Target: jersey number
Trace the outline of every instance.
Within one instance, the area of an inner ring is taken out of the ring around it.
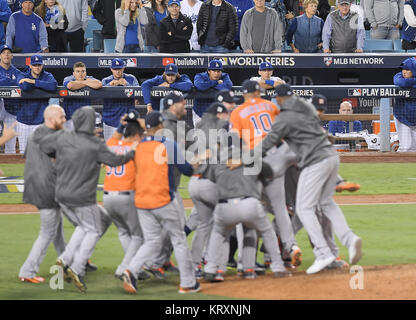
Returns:
[[[249,118],[252,124],[255,131],[255,135],[258,136],[262,135],[264,132],[267,133],[271,130],[272,125],[272,121],[270,115],[267,113],[261,113],[261,114],[254,116],[252,116]]]
[[[112,167],[107,166],[106,173],[107,176],[115,175],[116,176],[123,176],[125,171],[125,165],[120,165],[122,166]]]

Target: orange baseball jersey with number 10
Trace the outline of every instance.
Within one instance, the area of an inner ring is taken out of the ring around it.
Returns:
[[[135,180],[136,172],[134,160],[132,160],[127,163],[118,167],[114,167],[106,166],[106,173],[104,181],[104,191],[120,191],[135,190]],[[108,147],[114,152],[118,154],[124,154],[128,152],[133,142],[128,142],[124,140],[120,140],[111,138],[107,140]]]
[[[247,101],[232,111],[230,118],[230,129],[238,132],[243,141],[252,149],[264,138],[271,129],[273,123],[276,117],[280,112],[277,106],[273,103],[267,100],[260,98],[254,98]]]

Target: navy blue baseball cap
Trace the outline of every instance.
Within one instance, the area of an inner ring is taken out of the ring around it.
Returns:
[[[31,56],[30,64],[33,65],[39,65],[43,64],[43,60],[42,56],[41,56],[37,54]]]
[[[111,65],[111,69],[120,69],[125,68],[125,64],[123,60],[118,58],[116,58],[112,60]]]
[[[267,62],[264,62],[259,65],[259,70],[273,70],[273,65],[272,67],[271,63]]]
[[[0,48],[0,53],[7,49],[8,51],[9,49],[12,53],[12,48],[10,48],[10,47],[6,45],[2,45]]]
[[[324,112],[327,108],[327,98],[324,96],[320,94],[314,94],[311,99],[311,103],[314,105],[317,110],[324,110]]]
[[[171,92],[164,98],[163,103],[164,110],[168,109],[169,108],[176,103],[180,102],[184,100],[184,97],[181,95]]]
[[[211,104],[206,111],[208,113],[214,114],[215,115],[221,113],[228,113],[228,111],[224,105],[218,102],[215,102]]]
[[[154,128],[152,127],[156,127],[160,124],[163,123],[163,117],[161,113],[157,111],[153,111],[148,113],[147,113],[145,117],[145,124],[147,129]]]
[[[216,101],[222,103],[222,102],[235,103],[233,102],[237,103],[238,99],[239,98],[236,98],[233,91],[227,90],[220,90],[216,95],[215,99]]]
[[[281,84],[276,87],[276,97],[281,97],[292,96],[293,94],[292,88],[287,84]]]
[[[169,6],[173,5],[174,4],[179,5],[177,6],[182,6],[180,5],[180,1],[178,0],[169,0],[168,5]]]
[[[223,66],[221,61],[219,60],[213,59],[215,60],[211,60],[209,64],[208,70],[223,70]]]
[[[245,80],[242,84],[243,93],[246,94],[246,93],[250,93],[258,91],[260,91],[260,86],[257,81],[249,80]]]
[[[19,1],[21,4],[26,1],[31,1],[29,2],[35,3],[35,1],[33,0],[19,0]]]
[[[167,65],[166,64],[165,70],[165,74],[171,75],[179,73],[178,72],[178,68],[176,64],[172,63]]]

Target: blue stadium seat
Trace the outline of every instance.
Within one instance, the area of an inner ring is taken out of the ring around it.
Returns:
[[[87,28],[84,34],[85,43],[86,47],[85,52],[92,52],[93,36],[93,31],[96,30],[100,30],[102,29],[102,25],[98,23],[99,22],[95,19],[90,19],[92,18],[88,19],[88,23]]]
[[[115,49],[116,41],[116,39],[104,39],[104,53],[114,53]]]
[[[366,30],[365,32],[366,36],[365,39],[371,39],[371,37],[370,30]]]
[[[393,48],[395,52],[404,52],[406,51],[402,49],[402,43],[401,39],[396,39],[398,40],[393,40]]]
[[[366,39],[364,43],[364,52],[392,52],[393,50],[393,41],[391,40],[380,40]]]

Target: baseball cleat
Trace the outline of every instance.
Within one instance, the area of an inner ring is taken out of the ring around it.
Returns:
[[[264,265],[261,264],[256,262],[255,268],[254,270],[257,275],[264,275],[266,273],[266,269]]]
[[[144,281],[151,278],[151,276],[145,271],[143,270],[139,272],[137,280],[142,281]]]
[[[72,279],[77,288],[83,293],[84,293],[87,291],[87,287],[82,276],[80,276],[74,271],[69,267],[68,267],[67,271],[69,275]]]
[[[179,273],[179,269],[172,263],[174,262],[169,261],[168,263],[164,264],[162,268],[163,268],[164,271],[168,272]]]
[[[215,281],[218,282],[223,282],[224,280],[224,271],[222,270],[217,270],[216,274],[215,275]]]
[[[256,279],[256,273],[254,269],[247,269],[243,271],[242,277],[245,279]]]
[[[198,267],[195,271],[195,278],[198,280],[200,280],[204,278],[203,273],[204,272],[200,269]]]
[[[354,192],[360,189],[360,186],[361,185],[350,182],[343,182],[336,186],[336,192],[340,192],[345,191]]]
[[[354,265],[360,260],[361,256],[362,252],[361,254],[362,241],[360,237],[356,236],[354,236],[354,241],[353,239],[352,243],[349,248],[349,261],[350,265]]]
[[[324,259],[316,259],[312,265],[306,270],[306,274],[312,274],[320,272],[322,270],[330,264],[336,259],[334,256],[331,256],[331,257]]]
[[[273,277],[278,278],[288,277],[292,277],[292,273],[290,271],[286,270],[281,270],[283,271],[279,271],[273,272]]]
[[[152,274],[158,279],[165,279],[166,277],[165,273],[163,268],[156,268],[154,269],[144,269],[148,272]]]
[[[349,264],[345,261],[343,260],[339,257],[337,257],[337,259],[327,266],[325,269],[337,269],[348,268],[349,266]]]
[[[293,245],[290,252],[291,264],[296,267],[297,267],[301,264],[302,260],[302,252],[300,248],[298,246],[294,245]]]
[[[126,292],[131,294],[135,294],[137,291],[136,279],[135,278],[127,268],[123,273],[122,277],[123,279],[123,287]]]
[[[89,260],[88,259],[86,266],[85,265],[86,271],[87,272],[93,272],[97,270],[99,268]]]
[[[237,262],[235,260],[231,260],[227,262],[227,268],[234,269],[232,268],[237,268]]]
[[[37,283],[42,283],[46,280],[44,278],[39,276],[36,276],[32,278],[26,278],[22,277],[18,278],[21,280],[19,281],[25,282],[39,284]]]
[[[73,280],[72,279],[68,273],[67,268],[68,270],[68,267],[64,262],[62,259],[58,258],[55,264],[63,269],[64,275],[64,280],[69,283]]]
[[[195,285],[191,287],[180,287],[179,291],[177,291],[181,294],[191,293],[195,293],[200,291],[200,283],[196,281]]]

